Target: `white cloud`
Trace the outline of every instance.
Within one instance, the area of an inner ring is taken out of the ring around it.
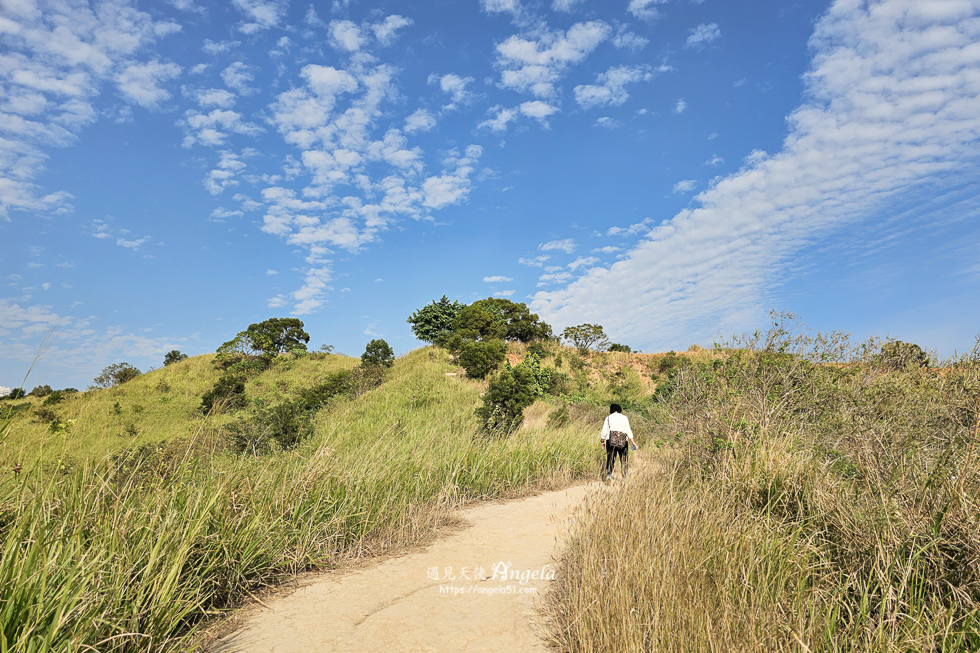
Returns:
[[[596,257],[580,257],[575,260],[566,267],[575,272],[579,267],[584,267],[593,265],[600,260]]]
[[[697,199],[698,205],[653,228],[624,258],[607,268],[596,268],[561,289],[536,293],[531,308],[555,325],[600,321],[607,329],[643,347],[685,342],[755,325],[772,302],[773,289],[800,248],[825,234],[863,223],[871,228],[907,206],[927,206],[920,193],[955,188],[976,178],[980,115],[976,108],[980,82],[974,72],[980,68],[980,22],[971,3],[923,3],[911,0],[889,0],[868,4],[840,0],[818,21],[811,42],[813,60],[805,78],[805,102],[788,116],[789,132],[779,152],[751,157],[738,172],[712,183]]]
[[[630,31],[626,27],[621,25],[617,29],[617,34],[613,37],[612,42],[615,47],[621,49],[627,49],[635,51],[639,51],[649,44],[649,40]]]
[[[542,251],[561,251],[566,253],[570,253],[574,251],[576,247],[573,239],[569,238],[570,239],[556,240],[547,242],[538,245],[538,249]]]
[[[240,41],[224,41],[216,42],[206,38],[202,50],[208,54],[215,55],[226,53],[242,44]]]
[[[579,85],[574,88],[575,98],[579,105],[586,109],[598,106],[620,106],[630,98],[625,85],[651,79],[652,75],[647,66],[617,66],[597,75],[595,85]]]
[[[154,60],[144,64],[131,64],[118,73],[115,78],[117,87],[124,98],[145,108],[156,108],[160,102],[170,98],[170,94],[167,90],[160,88],[160,84],[178,77],[182,71],[181,67],[173,63],[164,63]]]
[[[232,0],[232,5],[245,16],[246,21],[239,26],[239,30],[246,34],[253,34],[259,31],[272,28],[278,26],[287,8],[287,0]]]
[[[413,24],[411,19],[398,15],[389,15],[380,23],[372,24],[370,28],[381,45],[386,46],[391,45],[396,39],[398,30],[405,28]]]
[[[112,229],[110,225],[104,221],[96,219],[91,225],[92,231],[92,235],[96,238],[102,240],[114,240],[116,245],[125,248],[134,250],[138,249],[144,244],[152,240],[149,236],[137,236],[127,229],[120,229],[116,230]]]
[[[236,174],[245,169],[246,165],[236,153],[228,150],[220,151],[220,159],[216,168],[211,170],[204,179],[205,188],[213,195],[217,195],[223,192],[226,188],[239,185],[239,183],[235,178]]]
[[[447,74],[440,76],[432,74],[428,78],[428,83],[433,85],[437,83],[442,91],[450,96],[451,103],[442,108],[445,110],[455,110],[459,104],[465,103],[469,101],[474,97],[472,93],[467,90],[467,86],[475,80],[471,77],[464,77],[454,74]]]
[[[514,295],[515,291],[514,289],[507,290],[497,291],[493,293],[493,296],[498,297],[510,297]]]
[[[529,257],[523,257],[518,260],[519,263],[528,267],[543,267],[544,263],[551,259],[550,255],[540,255],[540,256],[528,258]]]
[[[646,218],[640,222],[630,225],[627,228],[615,226],[608,229],[606,233],[607,236],[634,236],[649,231],[653,222],[652,218]]]
[[[551,7],[554,11],[571,12],[586,0],[553,0]]]
[[[610,38],[613,29],[603,21],[590,21],[575,24],[564,33],[560,30],[550,31],[540,28],[523,36],[514,35],[497,45],[497,66],[502,69],[500,83],[502,87],[531,94],[540,98],[552,98],[556,93],[555,85],[567,67],[582,61],[601,43]]]
[[[248,72],[249,66],[240,61],[233,63],[222,71],[221,76],[226,86],[242,95],[250,95],[258,92],[258,89],[248,86],[248,82],[254,81],[254,75]]]
[[[652,20],[657,18],[661,15],[655,5],[667,3],[667,0],[630,0],[627,11],[638,18],[646,20]]]
[[[711,158],[705,161],[704,165],[711,166],[715,166],[724,163],[724,159],[717,154],[713,154]]]
[[[543,125],[548,126],[547,117],[557,112],[558,108],[545,102],[538,100],[524,102],[520,106],[520,114],[539,120]]]
[[[621,250],[621,247],[612,246],[604,246],[606,247],[596,248],[591,251],[595,253],[599,253],[608,254],[615,253]]]
[[[539,287],[561,283],[569,280],[572,278],[572,274],[568,272],[556,272],[552,273],[547,273],[540,276],[537,285]]]
[[[521,11],[521,5],[519,0],[480,0],[482,9],[489,13],[510,13],[516,15]]]
[[[615,129],[623,126],[623,123],[610,117],[606,116],[598,117],[593,126],[596,126],[608,129]]]
[[[207,108],[214,107],[225,108],[229,108],[235,104],[236,95],[224,89],[210,88],[206,89],[199,89],[192,92],[193,96],[202,107]]]
[[[483,278],[483,281],[487,283],[494,283],[509,282],[514,280],[509,277],[497,275],[498,276],[488,276]]]
[[[511,108],[502,108],[498,106],[489,110],[497,113],[494,117],[482,122],[478,125],[481,128],[487,128],[495,132],[500,132],[506,130],[508,124],[518,117],[518,110]]]
[[[680,114],[684,112],[687,107],[687,102],[682,98],[677,101],[673,110],[673,113]]]
[[[721,38],[721,32],[717,23],[712,23],[708,24],[700,24],[691,30],[685,44],[686,48],[696,47],[700,48]]]
[[[81,130],[95,121],[99,114],[92,105],[110,81],[119,82],[120,90],[128,100],[152,107],[168,94],[157,85],[173,77],[172,64],[140,61],[136,55],[156,40],[181,29],[178,24],[168,21],[154,21],[150,15],[124,4],[89,7],[88,3],[67,3],[41,0],[37,3],[17,2],[4,3],[0,22],[3,44],[0,56],[0,95],[5,106],[0,111],[3,136],[0,140],[0,220],[8,220],[10,211],[29,211],[59,214],[70,212],[69,194],[63,191],[45,192],[33,183],[43,168],[50,149],[71,145]]]
[[[366,37],[359,26],[353,22],[348,20],[333,20],[329,26],[329,32],[331,45],[336,49],[348,52],[355,52],[361,49],[366,43]]]
[[[435,127],[437,123],[435,115],[425,109],[419,108],[405,119],[405,124],[404,131],[407,133],[423,132],[428,131]]]
[[[681,180],[676,183],[673,187],[673,194],[683,193],[687,193],[691,191],[695,188],[697,184],[697,180]]]
[[[190,147],[198,143],[207,146],[221,146],[225,144],[229,133],[233,133],[252,136],[262,132],[262,128],[244,121],[242,114],[234,111],[223,109],[215,109],[208,113],[204,113],[194,110],[188,110],[182,120],[178,122],[185,130],[185,136],[182,142],[183,147]]]
[[[424,195],[423,206],[432,209],[439,209],[452,204],[458,204],[466,198],[471,188],[470,176],[473,172],[476,163],[482,154],[482,150],[479,146],[471,145],[466,150],[463,157],[452,156],[445,161],[447,170],[443,175],[426,178],[422,185],[422,191]]]

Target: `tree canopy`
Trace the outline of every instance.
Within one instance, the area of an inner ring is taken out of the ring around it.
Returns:
[[[266,354],[284,353],[297,349],[306,350],[306,344],[310,341],[310,336],[304,329],[304,323],[297,318],[272,318],[262,322],[250,325],[246,331],[252,336],[253,343]]]
[[[433,343],[443,334],[450,331],[455,318],[464,307],[462,303],[455,301],[451,301],[444,295],[439,301],[434,300],[422,308],[415,311],[407,319],[416,338],[424,342]]]
[[[567,327],[562,333],[563,338],[577,348],[584,351],[594,349],[601,349],[609,343],[601,325],[585,323],[577,326]]]

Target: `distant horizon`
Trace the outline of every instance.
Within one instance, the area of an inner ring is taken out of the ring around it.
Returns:
[[[17,388],[46,334],[52,335],[27,384],[85,389],[105,366],[125,361],[143,370],[162,366],[166,351],[207,354],[255,321],[293,315],[305,321],[312,351],[324,343],[357,357],[371,338],[385,338],[399,356],[418,347],[405,318],[441,295],[466,303],[492,295],[526,303],[556,330],[583,323],[603,324],[611,340],[649,353],[665,352],[767,327],[769,309],[793,311],[812,329],[911,341],[943,358],[971,349],[980,330],[980,116],[980,1],[830,0],[722,2],[718,0],[556,0],[535,3],[513,0],[294,3],[287,0],[236,0],[219,7],[188,0],[114,0],[68,5],[44,1],[0,8],[0,114],[0,348],[0,385]]]

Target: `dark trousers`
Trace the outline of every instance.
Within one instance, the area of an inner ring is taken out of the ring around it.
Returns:
[[[606,459],[606,476],[612,475],[617,454],[620,459],[624,478],[628,468],[628,457],[629,445],[619,448],[613,448],[607,439],[606,444],[607,461]]]

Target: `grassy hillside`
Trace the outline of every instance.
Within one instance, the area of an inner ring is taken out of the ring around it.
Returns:
[[[980,348],[938,368],[920,366],[922,359],[889,360],[875,347],[852,348],[847,363],[824,364],[849,349],[840,337],[814,339],[778,325],[763,338],[733,344],[722,359],[674,368],[659,390],[665,411],[654,429],[661,440],[673,443],[631,483],[592,501],[562,561],[550,606],[557,643],[563,651],[758,651],[967,652],[980,650]]]
[[[418,350],[399,360],[381,385],[356,397],[334,396],[314,415],[312,435],[291,449],[257,456],[238,453],[229,444],[222,425],[257,423],[266,408],[283,404],[338,369],[353,366],[354,360],[333,356],[282,361],[248,381],[249,408],[204,419],[198,408],[201,395],[218,377],[205,356],[149,373],[120,387],[81,395],[54,407],[76,423],[67,433],[56,434],[19,413],[2,457],[6,468],[30,453],[32,436],[43,443],[43,458],[71,450],[73,465],[52,467],[48,462],[7,477],[0,489],[0,587],[0,651],[157,651],[190,649],[199,624],[285,574],[339,564],[356,557],[411,545],[430,536],[458,502],[491,497],[517,496],[597,473],[596,408],[571,411],[560,425],[547,426],[554,404],[542,401],[533,407],[537,419],[506,439],[481,436],[474,413],[484,384],[464,378],[441,349]],[[132,419],[140,433],[121,437],[115,430]],[[106,458],[101,454],[125,446],[130,455]]]

